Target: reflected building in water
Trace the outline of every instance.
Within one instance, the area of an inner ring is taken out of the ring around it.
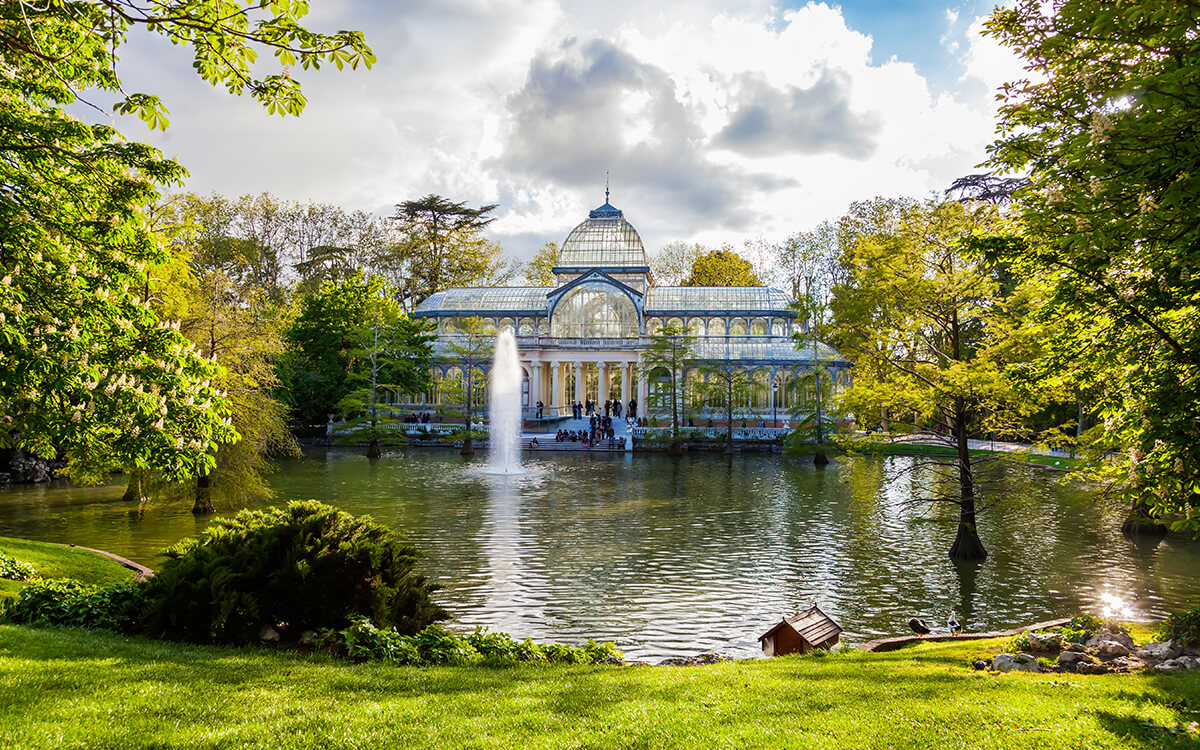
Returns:
[[[435,293],[419,305],[413,316],[436,322],[438,362],[435,383],[462,378],[461,363],[454,361],[452,343],[463,338],[464,320],[478,317],[486,326],[515,331],[523,368],[522,404],[531,419],[540,400],[545,419],[569,415],[573,403],[635,400],[645,406],[652,391],[668,380],[666,370],[642,375],[637,364],[653,336],[666,326],[685,328],[695,338],[693,367],[687,368],[687,398],[698,402],[703,377],[699,364],[712,360],[743,369],[749,383],[736,407],[741,415],[752,414],[757,418],[785,417],[801,395],[794,383],[819,362],[830,371],[834,388],[849,384],[850,364],[828,345],[809,341],[800,348],[792,337],[803,328],[783,291],[767,287],[707,287],[657,286],[639,233],[607,200],[571,231],[565,240],[554,272],[557,285],[544,287],[453,288]],[[416,399],[419,404],[449,406],[457,389],[434,386]],[[703,413],[700,403],[686,405],[692,416]]]

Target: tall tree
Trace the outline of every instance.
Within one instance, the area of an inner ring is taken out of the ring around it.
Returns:
[[[526,265],[524,273],[527,283],[537,286],[555,286],[556,277],[552,270],[558,263],[561,251],[557,243],[551,241],[544,244],[537,252],[532,260]]]
[[[414,306],[436,292],[455,286],[471,285],[485,278],[493,271],[500,248],[482,237],[481,231],[497,218],[489,215],[498,204],[487,204],[477,208],[468,207],[465,202],[454,202],[442,196],[431,194],[423,198],[398,204],[394,218],[403,238],[395,251],[407,269],[408,288],[404,290]]]
[[[724,287],[743,286],[762,286],[760,279],[755,275],[753,264],[729,248],[709,252],[696,258],[693,263],[688,277],[681,282],[681,286],[720,286]]]
[[[703,377],[702,396],[703,402],[708,408],[720,408],[725,412],[726,432],[726,453],[734,453],[734,423],[736,404],[747,404],[756,391],[756,383],[743,366],[728,360],[708,360],[698,363],[698,370]]]
[[[882,409],[914,415],[914,430],[927,421],[946,426],[945,442],[956,451],[953,466],[958,485],[955,494],[928,499],[956,504],[959,509],[958,531],[949,556],[960,559],[984,558],[987,554],[978,534],[976,520],[980,488],[968,442],[970,435],[1014,412],[1004,375],[1003,342],[991,338],[993,323],[1004,314],[998,286],[980,257],[967,251],[972,235],[994,235],[1003,229],[993,208],[977,204],[927,202],[900,204],[887,231],[862,236],[845,253],[852,285],[836,289],[833,306],[844,353],[854,362],[872,362],[865,377],[856,372],[855,384],[844,397],[850,411]]]
[[[649,265],[656,284],[666,286],[672,286],[679,285],[690,273],[695,260],[701,256],[711,251],[711,249],[698,243],[688,243],[680,241],[674,241],[663,246],[657,253],[653,253],[649,258]]]
[[[679,432],[681,410],[684,404],[685,368],[692,359],[696,341],[686,327],[666,326],[650,337],[648,345],[642,350],[640,369],[643,377],[650,378],[651,385],[647,413],[652,408],[658,412],[669,411],[671,418],[671,434],[670,451],[674,456],[682,452],[682,443]],[[657,371],[665,371],[667,375],[666,384],[660,383],[655,388],[653,377]]]
[[[376,281],[379,291],[372,295],[365,317],[352,335],[357,345],[353,353],[355,360],[351,382],[359,387],[349,393],[339,402],[338,407],[354,430],[355,437],[365,436],[368,442],[367,458],[379,458],[381,438],[395,434],[394,430],[381,428],[379,403],[382,392],[387,391],[397,394],[414,394],[424,392],[429,384],[432,353],[431,341],[435,338],[426,321],[411,318],[404,313],[394,298]]]
[[[477,317],[469,317],[461,321],[457,334],[445,338],[446,348],[443,356],[462,370],[461,379],[443,381],[440,385],[442,390],[461,405],[464,424],[462,455],[474,454],[474,437],[473,433],[474,413],[486,391],[486,369],[493,359],[496,329]]]
[[[991,148],[991,165],[1003,172],[1028,174],[1031,184],[1017,192],[1017,203],[1032,242],[994,248],[994,254],[1022,278],[1039,280],[1050,291],[1042,319],[1058,331],[1053,368],[1096,374],[1103,436],[1098,447],[1122,452],[1124,460],[1106,465],[1132,505],[1127,531],[1147,528],[1149,517],[1174,516],[1176,527],[1200,531],[1200,325],[1200,212],[1200,45],[1200,4],[1135,0],[1118,3],[1021,1],[993,13],[986,31],[1023,58],[1030,76],[1003,87],[998,140]]]
[[[171,0],[141,4],[126,0],[39,3],[17,0],[0,5],[0,101],[0,297],[0,399],[5,405],[0,444],[50,457],[60,450],[70,458],[76,479],[101,479],[112,465],[158,469],[175,478],[210,470],[216,445],[235,439],[216,380],[218,368],[136,296],[147,287],[147,267],[167,260],[147,228],[145,214],[157,196],[156,185],[178,182],[184,171],[150,147],[124,141],[111,127],[85,124],[65,113],[84,90],[99,90],[120,96],[117,111],[137,114],[153,127],[166,127],[165,111],[157,95],[125,92],[116,68],[120,49],[134,28],[160,34],[193,50],[195,70],[207,81],[236,93],[248,91],[271,111],[297,114],[305,103],[297,81],[285,70],[256,80],[250,66],[258,48],[272,49],[283,65],[370,64],[374,58],[358,32],[318,35],[300,25],[308,3],[286,1],[246,8],[228,0]]]

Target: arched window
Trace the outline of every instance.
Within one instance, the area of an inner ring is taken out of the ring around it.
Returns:
[[[538,323],[537,328],[538,334],[544,336],[549,335],[549,327],[547,323],[546,319],[542,318],[538,319]]]
[[[685,383],[686,383],[685,393],[686,407],[689,412],[693,414],[703,409],[705,405],[706,392],[704,375],[696,369],[692,369],[687,372]]]
[[[753,377],[753,385],[751,391],[751,407],[760,410],[770,407],[770,374],[768,370],[764,369],[759,369],[754,372]]]
[[[713,336],[724,336],[726,332],[725,320],[721,318],[711,318],[708,322],[708,335]]]
[[[528,336],[533,335],[535,330],[533,322],[530,318],[521,318],[519,323],[518,334],[522,336]]]
[[[513,318],[509,317],[505,317],[500,319],[497,330],[499,332],[507,330],[515,332],[515,322]]]
[[[688,321],[688,329],[691,334],[697,336],[703,336],[705,333],[705,329],[704,320],[701,318],[693,318]]]
[[[655,335],[662,329],[662,322],[660,318],[648,318],[646,324],[647,335]]]
[[[744,319],[736,318],[730,322],[728,333],[732,336],[742,336],[746,335],[746,325]]]
[[[441,319],[440,328],[440,332],[444,334],[453,334],[458,332],[457,320],[450,317]]]
[[[682,328],[684,324],[682,319],[677,317],[673,317],[666,321],[666,325],[669,327]]]
[[[749,330],[751,336],[766,336],[768,333],[768,324],[766,318],[756,318],[752,320]]]
[[[787,335],[786,330],[786,326],[783,320],[777,318],[772,321],[772,336],[783,337]]]
[[[631,300],[622,293],[603,283],[586,283],[568,292],[554,309],[551,325],[553,336],[561,338],[590,338],[595,337],[618,338],[633,338],[638,336],[638,321],[637,312]]]

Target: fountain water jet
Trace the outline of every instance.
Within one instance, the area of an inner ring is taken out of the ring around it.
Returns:
[[[523,377],[514,335],[510,330],[504,330],[497,336],[490,378],[489,429],[489,472],[507,474],[520,472],[519,449],[519,438],[521,423],[521,388]]]

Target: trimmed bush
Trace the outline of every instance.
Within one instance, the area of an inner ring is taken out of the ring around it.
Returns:
[[[356,518],[322,503],[307,501],[261,510],[243,510],[234,517],[214,520],[197,539],[186,539],[163,553],[169,558],[146,585],[142,630],[151,635],[195,642],[244,643],[258,641],[265,628],[273,628],[283,640],[293,640],[306,631],[345,627],[356,614],[404,634],[418,633],[446,614],[429,596],[437,588],[414,570],[423,555],[395,532],[365,516]]]
[[[1160,640],[1172,640],[1178,644],[1190,646],[1200,645],[1200,607],[1188,611],[1170,614],[1160,627],[1156,637]]]
[[[132,632],[142,603],[142,587],[133,583],[107,587],[95,586],[68,579],[55,580],[33,580],[5,605],[3,615],[7,621],[22,624],[41,624]]]

